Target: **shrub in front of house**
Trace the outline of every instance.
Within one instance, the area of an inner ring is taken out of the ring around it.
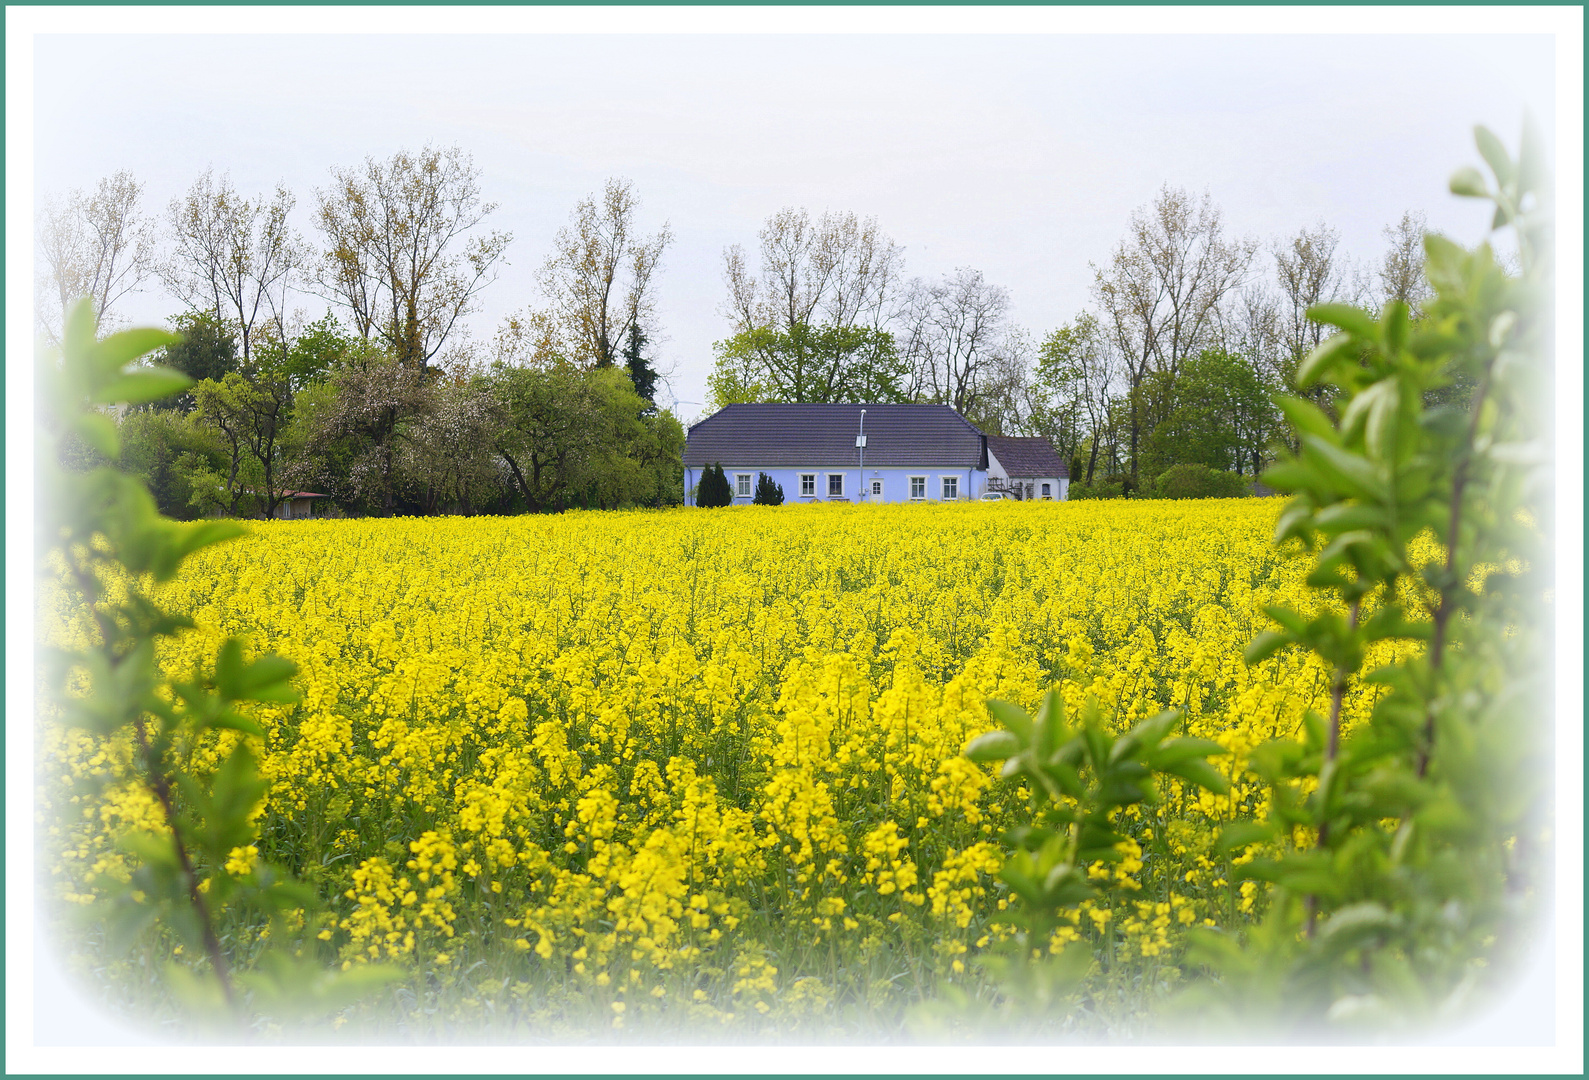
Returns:
[[[1211,498],[1231,498],[1244,497],[1251,494],[1251,478],[1197,464],[1174,465],[1160,475],[1154,485],[1154,494],[1165,499]]]
[[[1130,475],[1118,474],[1097,477],[1092,484],[1072,481],[1066,495],[1067,500],[1072,501],[1091,499],[1113,499],[1130,497],[1134,489]]]
[[[758,480],[753,500],[753,505],[760,505],[775,506],[782,505],[784,501],[784,494],[781,484],[776,483],[767,473],[761,472],[758,476]]]
[[[720,462],[704,468],[698,487],[696,501],[698,507],[722,507],[731,505],[733,501],[733,493]]]

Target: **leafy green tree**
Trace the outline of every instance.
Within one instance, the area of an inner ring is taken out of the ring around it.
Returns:
[[[712,508],[730,506],[734,500],[733,492],[720,463],[715,463],[705,467],[698,485],[696,499],[696,506]]]
[[[1222,471],[1199,464],[1179,464],[1168,469],[1156,479],[1153,494],[1164,499],[1215,498],[1234,498],[1248,495],[1252,492],[1247,482],[1237,473]]]
[[[1225,300],[1242,282],[1257,249],[1254,241],[1226,239],[1221,213],[1206,193],[1199,201],[1185,191],[1165,186],[1151,205],[1133,213],[1128,232],[1104,267],[1095,267],[1094,289],[1105,330],[1120,358],[1127,386],[1128,464],[1133,481],[1139,478],[1143,443],[1166,413],[1154,413],[1154,405],[1166,405],[1183,364],[1212,344],[1218,330]],[[1147,382],[1156,373],[1161,387],[1153,393]]]
[[[1281,432],[1281,419],[1270,399],[1273,391],[1256,367],[1242,356],[1211,348],[1188,360],[1173,383],[1161,373],[1149,373],[1141,391],[1150,399],[1141,412],[1161,415],[1144,447],[1144,466],[1160,469],[1177,464],[1200,464],[1216,470],[1255,475],[1269,458],[1271,444]]]
[[[331,313],[327,312],[321,319],[307,325],[285,346],[274,340],[262,341],[259,348],[267,352],[266,364],[289,380],[296,391],[314,382],[324,381],[336,367],[356,349],[355,340],[347,335]]]
[[[616,506],[667,503],[678,484],[675,468],[683,445],[682,430],[671,415],[645,416],[646,403],[635,392],[627,373],[615,367],[583,370],[570,367],[545,369],[497,367],[486,378],[499,410],[499,421],[492,443],[530,511],[561,510],[574,505]]]
[[[909,400],[905,387],[909,367],[897,351],[892,334],[874,327],[796,324],[785,329],[761,326],[749,328],[713,346],[718,358],[708,384],[718,406],[741,401],[816,403],[899,402]]]
[[[188,311],[170,320],[178,339],[160,351],[159,360],[162,365],[182,373],[195,381],[222,379],[229,373],[237,370],[239,361],[235,334],[225,321],[206,311]],[[151,403],[146,407],[154,409],[178,409],[184,412],[192,411],[196,404],[192,391],[187,391]]]
[[[122,448],[120,467],[145,482],[164,516],[186,521],[203,512],[221,510],[220,479],[227,461],[225,448],[217,433],[198,422],[196,414],[172,409],[133,409],[124,414],[118,429]]]
[[[432,388],[429,408],[410,425],[407,438],[399,443],[397,467],[405,496],[424,514],[451,513],[472,514],[497,498],[506,485],[506,476],[491,442],[501,423],[500,409],[484,381],[445,377]]]
[[[785,499],[784,492],[780,484],[776,483],[768,474],[763,472],[758,474],[758,479],[753,500],[753,505],[762,505],[775,506],[782,505]]]
[[[294,398],[290,382],[278,372],[258,368],[245,372],[232,371],[219,380],[201,381],[194,389],[198,420],[218,432],[224,440],[230,456],[225,484],[228,513],[236,515],[245,496],[252,496],[264,517],[273,517],[282,500],[281,467],[278,445],[290,418]]]

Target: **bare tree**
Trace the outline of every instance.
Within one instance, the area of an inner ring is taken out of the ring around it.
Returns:
[[[1397,223],[1384,229],[1383,234],[1390,245],[1377,270],[1377,300],[1380,307],[1393,301],[1405,303],[1417,313],[1418,305],[1431,295],[1432,291],[1424,274],[1424,259],[1423,238],[1427,231],[1427,220],[1421,212],[1407,211]]]
[[[880,327],[887,319],[902,265],[901,249],[879,230],[875,219],[830,212],[813,221],[805,209],[785,208],[770,217],[760,234],[761,277],[751,275],[743,249],[737,244],[725,249],[725,274],[729,290],[728,313],[738,332],[760,327],[789,331],[799,326]]]
[[[1134,212],[1127,233],[1104,268],[1094,266],[1094,292],[1113,343],[1125,367],[1130,393],[1130,452],[1132,477],[1136,477],[1141,434],[1153,425],[1143,413],[1142,386],[1150,373],[1157,373],[1171,384],[1185,359],[1194,356],[1217,336],[1224,299],[1243,283],[1257,246],[1253,240],[1226,240],[1220,213],[1206,193],[1196,201],[1185,191],[1164,186],[1150,207]]]
[[[1072,322],[1052,332],[1039,347],[1034,387],[1038,403],[1033,415],[1033,433],[1047,437],[1066,462],[1086,443],[1088,447],[1084,476],[1070,479],[1091,484],[1102,452],[1106,471],[1112,464],[1112,455],[1106,446],[1118,377],[1110,341],[1095,315],[1084,311]]]
[[[203,172],[184,197],[171,202],[167,216],[175,245],[160,274],[174,294],[193,308],[209,311],[237,327],[244,365],[249,363],[262,319],[273,328],[277,340],[286,341],[286,292],[302,259],[302,245],[286,221],[297,200],[279,183],[272,198],[249,199],[238,194],[224,173],[217,182],[211,169]]]
[[[78,297],[90,297],[98,326],[113,321],[112,312],[118,301],[141,286],[153,271],[155,240],[152,222],[143,215],[140,205],[143,187],[128,171],[121,171],[101,180],[91,195],[77,189],[62,197],[46,199],[41,208],[37,238],[41,271],[36,293],[36,314],[41,330],[57,343],[64,314]]]
[[[1282,302],[1276,291],[1265,282],[1255,281],[1239,289],[1227,300],[1222,318],[1223,331],[1220,346],[1229,352],[1248,357],[1257,368],[1278,378],[1284,367],[1283,354]]]
[[[543,310],[528,307],[506,316],[494,334],[489,353],[491,363],[497,366],[546,370],[570,365],[569,351],[553,315]]]
[[[599,200],[593,195],[578,202],[573,213],[573,224],[558,231],[552,253],[539,275],[539,284],[551,303],[551,313],[575,363],[600,368],[615,366],[627,335],[636,327],[654,337],[654,278],[672,236],[666,223],[650,238],[637,233],[635,219],[639,203],[630,180],[609,178]]]
[[[1040,403],[1033,370],[1036,347],[1029,334],[1019,327],[1009,327],[989,352],[988,360],[979,373],[977,400],[969,419],[985,433],[1008,436],[1037,434],[1050,435],[1043,422],[1047,418]]]
[[[980,271],[963,268],[933,284],[918,279],[912,283],[902,318],[904,326],[904,353],[915,378],[915,397],[950,405],[962,414],[978,406],[984,372],[1007,346],[1009,295],[1004,288],[988,284]]]
[[[456,147],[443,150],[426,147],[415,155],[401,150],[385,163],[368,157],[361,168],[333,169],[334,186],[317,192],[317,222],[328,243],[319,265],[318,283],[326,297],[347,309],[359,334],[384,340],[403,366],[424,370],[445,343],[459,318],[474,309],[476,295],[494,279],[494,268],[512,237],[500,232],[468,236],[497,207],[480,199],[479,174],[469,157]]]
[[[1349,268],[1337,254],[1339,233],[1320,222],[1313,230],[1304,228],[1288,241],[1274,247],[1276,278],[1280,289],[1279,318],[1280,344],[1288,373],[1330,333],[1324,325],[1307,319],[1306,311],[1314,305],[1351,299],[1352,279]]]

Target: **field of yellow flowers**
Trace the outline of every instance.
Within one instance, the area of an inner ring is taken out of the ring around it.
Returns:
[[[1326,695],[1326,672],[1290,651],[1249,670],[1240,656],[1274,602],[1308,604],[1302,561],[1271,546],[1277,500],[1226,501],[766,507],[534,517],[269,523],[198,556],[160,599],[200,623],[162,663],[189,669],[231,633],[297,661],[302,704],[256,711],[268,734],[261,767],[271,783],[255,848],[239,849],[223,872],[246,873],[255,858],[289,866],[327,902],[295,929],[330,964],[395,963],[406,980],[343,1016],[380,1031],[479,1030],[550,1036],[692,1024],[731,1034],[797,1030],[865,1034],[901,1028],[914,1005],[951,993],[991,1001],[999,991],[977,959],[1010,937],[998,836],[1025,804],[1025,794],[960,755],[968,740],[989,729],[989,696],[1032,708],[1052,685],[1076,708],[1091,694],[1119,728],[1170,707],[1185,709],[1185,732],[1215,739],[1230,752],[1212,760],[1234,780],[1228,797],[1172,787],[1160,803],[1122,814],[1126,860],[1094,871],[1119,877],[1113,903],[1088,902],[1082,924],[1097,957],[1081,1011],[1102,1018],[1177,984],[1186,926],[1239,926],[1262,901],[1253,882],[1234,884],[1213,842],[1225,822],[1263,813],[1264,788],[1244,770],[1246,753],[1266,738],[1291,734]],[[149,794],[133,784],[93,787],[130,748],[53,728],[45,737],[41,796],[52,850],[49,883],[68,908],[128,868],[114,837],[158,820]],[[76,961],[132,1003],[166,959],[157,935],[128,961],[99,961],[84,944]],[[263,927],[228,926],[227,946],[244,960]],[[1348,724],[1368,709],[1357,693],[1347,701]]]

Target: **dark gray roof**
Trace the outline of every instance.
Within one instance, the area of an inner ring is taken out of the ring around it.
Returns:
[[[987,436],[988,449],[1011,478],[1050,477],[1068,479],[1068,463],[1063,462],[1045,437],[1017,437]]]
[[[855,467],[860,463],[855,441],[865,409],[865,464],[870,467],[986,468],[984,436],[953,409],[943,405],[731,404],[689,428],[684,456],[685,465],[696,468],[717,462],[729,467]]]

